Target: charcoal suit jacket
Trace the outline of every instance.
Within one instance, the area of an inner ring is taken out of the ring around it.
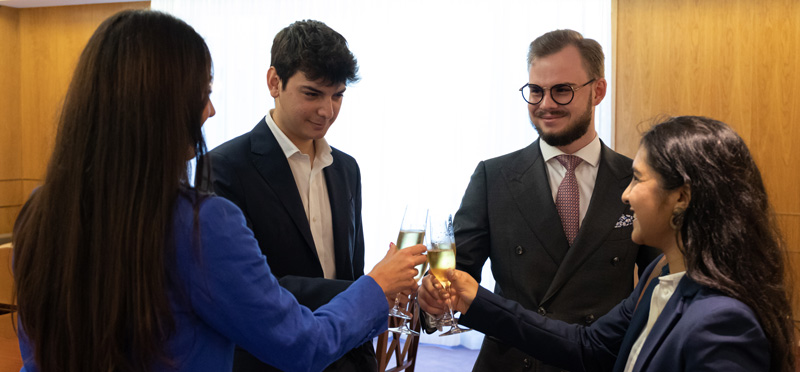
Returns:
[[[640,272],[660,253],[653,248],[637,245],[631,241],[632,213],[621,200],[621,195],[632,179],[631,160],[602,144],[596,180],[589,206],[573,245],[569,246],[554,202],[538,140],[521,150],[479,163],[472,177],[454,221],[458,268],[467,272],[480,281],[482,268],[487,259],[491,260],[492,273],[496,281],[494,292],[546,317],[589,326],[630,294],[633,288],[634,266],[637,262]],[[473,371],[561,371],[560,368],[545,365],[528,354],[494,337],[485,337]]]

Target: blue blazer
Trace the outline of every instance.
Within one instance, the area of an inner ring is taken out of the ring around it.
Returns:
[[[167,343],[167,352],[174,365],[155,364],[150,371],[231,371],[235,345],[239,345],[260,359],[285,371],[319,371],[357,345],[370,341],[386,329],[389,308],[382,289],[368,275],[352,283],[352,289],[344,292],[314,312],[300,305],[290,293],[278,285],[252,233],[239,209],[224,198],[211,197],[203,201],[199,209],[199,235],[195,231],[194,208],[189,198],[180,195],[174,214],[175,268],[169,271],[174,273],[178,284],[169,291],[176,329]],[[31,346],[20,328],[20,346],[24,363],[23,371],[36,372]]]
[[[770,355],[769,343],[753,311],[743,303],[695,282],[687,274],[681,281],[646,339],[633,370],[653,372],[668,371],[769,371]],[[519,305],[481,288],[467,313],[462,316],[460,323],[502,340],[547,363],[573,371],[623,371],[631,348],[647,322],[652,289],[658,282],[654,279],[648,288],[644,288],[646,281],[641,280],[631,295],[590,326],[576,325],[546,318]],[[645,271],[643,278],[648,278],[656,265],[657,259]],[[642,291],[646,291],[638,307],[637,302]]]

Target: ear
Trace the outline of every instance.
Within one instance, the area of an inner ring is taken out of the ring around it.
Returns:
[[[599,78],[594,84],[593,94],[593,98],[592,105],[596,106],[603,100],[606,94],[607,88],[607,81],[603,78]]]
[[[677,200],[675,205],[675,209],[681,208],[679,209],[683,210],[687,209],[691,199],[691,188],[689,184],[685,184],[677,190]]]
[[[279,96],[282,89],[282,84],[281,80],[278,75],[275,67],[271,66],[267,73],[267,81],[268,87],[270,94],[273,98],[277,98]]]

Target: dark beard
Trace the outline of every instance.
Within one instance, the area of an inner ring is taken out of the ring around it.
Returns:
[[[590,95],[585,113],[580,117],[566,129],[566,132],[558,134],[543,134],[539,126],[532,122],[533,125],[541,139],[551,146],[556,147],[566,146],[577,140],[587,133],[592,118],[591,101],[591,97]]]

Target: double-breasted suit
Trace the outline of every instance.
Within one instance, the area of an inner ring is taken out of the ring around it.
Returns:
[[[248,225],[253,231],[272,271],[282,286],[290,291],[300,303],[312,309],[316,309],[347,288],[353,281],[364,274],[364,241],[362,227],[360,170],[354,158],[332,147],[333,164],[323,169],[331,207],[336,279],[325,279],[302,201],[286,156],[263,118],[250,132],[229,141],[209,152],[213,183],[215,193],[232,201],[243,211]],[[353,350],[328,368],[338,371],[359,371],[376,369],[375,354],[371,344],[367,343]],[[237,350],[234,371],[261,371],[273,369],[261,364],[242,350]]]
[[[630,294],[633,288],[634,264],[643,269],[659,253],[654,249],[637,245],[631,241],[631,212],[621,200],[621,195],[631,180],[631,159],[616,153],[603,144],[595,184],[588,208],[572,247],[567,241],[552,195],[538,140],[525,148],[509,154],[481,162],[475,170],[454,221],[458,268],[465,271],[480,281],[482,268],[487,258],[491,260],[492,272],[496,281],[495,293],[547,317],[573,323],[589,325]],[[527,354],[492,337],[485,337],[474,371],[558,371],[562,369],[544,365]]]

